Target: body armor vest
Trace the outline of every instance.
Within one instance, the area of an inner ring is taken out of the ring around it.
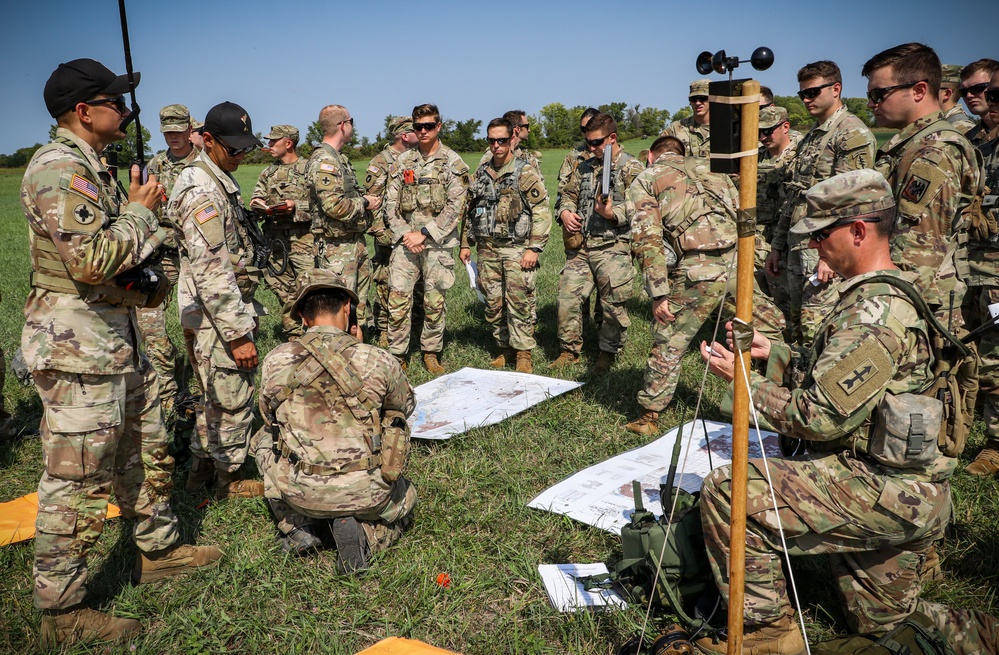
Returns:
[[[531,231],[531,216],[526,199],[520,189],[520,176],[527,161],[518,157],[514,162],[513,170],[494,180],[487,165],[480,166],[476,173],[472,195],[475,199],[474,215],[471,223],[473,235],[477,238],[509,239],[519,243],[527,241]]]

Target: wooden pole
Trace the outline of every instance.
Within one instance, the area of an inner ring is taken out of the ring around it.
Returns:
[[[745,565],[746,501],[748,478],[749,408],[750,396],[746,382],[750,368],[750,353],[746,352],[740,357],[736,356],[735,369],[733,411],[731,532],[730,537],[728,638],[728,655],[741,655],[743,640]],[[755,100],[742,105],[740,151],[752,151],[753,155],[741,157],[740,164],[739,207],[737,259],[736,318],[752,324],[756,223],[755,218],[758,159],[756,153],[758,149],[759,101]],[[758,96],[760,89],[759,81],[747,80],[742,87],[742,97]]]

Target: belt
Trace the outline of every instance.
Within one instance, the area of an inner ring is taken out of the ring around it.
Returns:
[[[304,222],[299,226],[283,228],[279,227],[271,227],[266,230],[273,236],[283,236],[287,237],[292,236],[303,236],[311,231],[311,224]]]
[[[304,474],[314,476],[327,475],[335,475],[359,471],[370,471],[381,466],[382,460],[380,455],[371,455],[350,461],[338,466],[326,466],[308,463],[288,447],[283,438],[279,436],[273,447],[274,454],[279,458],[284,457],[295,469]]]

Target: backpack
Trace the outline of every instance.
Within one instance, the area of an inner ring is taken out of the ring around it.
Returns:
[[[862,636],[853,636],[834,640],[818,644],[811,649],[812,655],[836,655],[840,654],[863,655],[954,655],[954,651],[948,644],[943,636],[927,616],[920,612],[914,612],[891,631],[877,640]]]

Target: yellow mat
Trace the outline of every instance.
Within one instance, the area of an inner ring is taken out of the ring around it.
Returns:
[[[366,649],[356,655],[459,655],[452,651],[445,650],[431,646],[419,641],[396,637],[389,637]]]
[[[0,546],[25,541],[34,538],[38,501],[36,492],[17,499],[0,504]],[[107,519],[115,518],[120,515],[119,507],[109,503],[107,513]]]

